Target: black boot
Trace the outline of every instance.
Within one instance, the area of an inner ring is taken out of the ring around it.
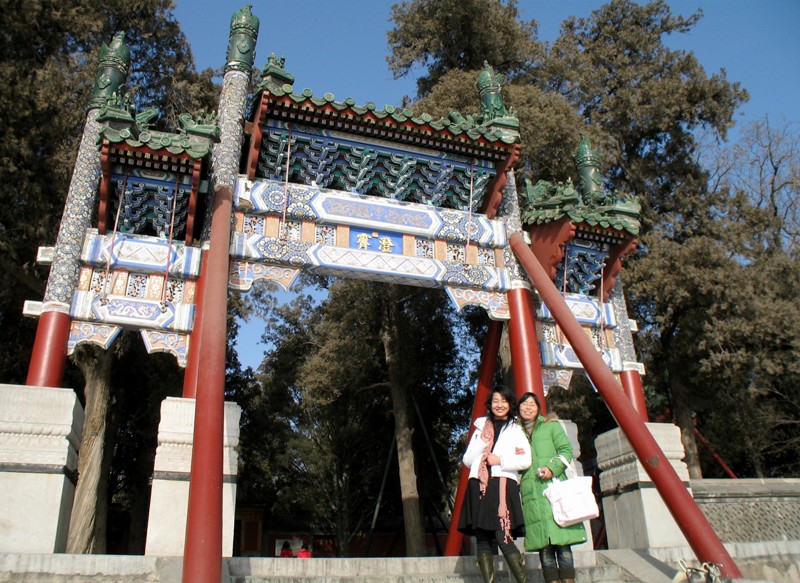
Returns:
[[[514,553],[506,556],[506,560],[509,566],[509,568],[518,583],[529,583],[529,580],[523,555],[519,553]]]
[[[561,583],[575,583],[575,569],[572,567],[565,568],[560,568],[559,571],[560,579]]]
[[[552,582],[556,582],[560,581],[560,576],[558,568],[544,568],[542,569],[544,581],[548,583]]]
[[[485,551],[479,551],[477,555],[477,563],[482,577],[483,583],[495,583],[494,574],[494,556],[491,552]]]

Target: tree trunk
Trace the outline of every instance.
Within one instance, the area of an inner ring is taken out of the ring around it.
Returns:
[[[502,375],[502,384],[510,388],[516,393],[515,388],[515,383],[509,332],[508,322],[504,322],[499,350],[499,358]]]
[[[672,374],[669,381],[672,400],[672,407],[676,422],[681,431],[681,439],[685,454],[685,462],[688,466],[689,478],[694,479],[703,479],[694,428],[694,417],[692,409],[688,406],[689,400],[684,385],[677,375]]]
[[[753,465],[754,471],[756,478],[762,479],[766,478],[760,451],[756,444],[754,443],[754,439],[747,433],[745,439],[747,446],[747,450],[749,453],[748,457]]]
[[[399,338],[398,326],[400,305],[396,299],[398,294],[391,292],[398,288],[394,285],[389,285],[390,289],[387,294],[384,307],[381,331],[381,338],[384,347],[392,402],[396,426],[396,440],[405,531],[406,549],[407,556],[425,556],[424,528],[417,484],[415,458],[412,441],[413,431],[411,424],[410,408],[406,392],[402,384],[398,352]]]
[[[110,455],[106,447],[107,422],[110,397],[110,375],[113,358],[112,352],[91,345],[81,347],[76,351],[75,360],[85,379],[85,420],[82,440],[79,451],[78,478],[70,522],[66,552],[77,554],[103,554],[106,550],[106,541],[108,502],[108,476]]]

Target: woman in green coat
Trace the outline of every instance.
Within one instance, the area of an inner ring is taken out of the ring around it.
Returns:
[[[574,583],[575,573],[573,558],[570,545],[585,542],[587,538],[583,524],[579,523],[568,527],[561,527],[554,521],[550,503],[543,493],[554,476],[563,480],[566,468],[559,455],[570,461],[572,460],[572,447],[564,430],[558,421],[540,415],[540,403],[536,394],[529,392],[521,396],[518,403],[518,418],[531,444],[532,465],[522,475],[520,486],[525,524],[525,551],[538,551],[545,581],[550,582]]]

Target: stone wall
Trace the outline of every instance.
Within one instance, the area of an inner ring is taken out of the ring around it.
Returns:
[[[721,540],[726,543],[772,541],[800,540],[800,479],[711,479],[691,480],[691,486],[694,498]]]

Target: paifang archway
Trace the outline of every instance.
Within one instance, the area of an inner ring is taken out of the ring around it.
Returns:
[[[186,368],[183,395],[196,400],[183,581],[219,581],[222,516],[221,492],[225,357],[225,308],[228,288],[247,290],[258,279],[271,279],[288,287],[301,270],[444,289],[458,306],[478,303],[493,318],[475,401],[488,391],[500,327],[507,321],[517,391],[544,394],[546,387],[577,368],[588,372],[700,560],[722,564],[726,575],[738,576],[737,568],[645,426],[638,373],[620,286],[615,282],[623,257],[635,247],[638,210],[633,202],[604,192],[595,178],[600,169],[587,141],[577,155],[579,185],[538,183],[518,193],[514,172],[521,145],[517,117],[503,104],[501,78],[487,64],[476,80],[481,112],[438,119],[390,106],[383,109],[296,90],[282,60],[269,57],[248,120],[245,115],[259,20],[246,8],[234,15],[218,117],[184,118],[178,135],[150,130],[153,111],[135,112],[119,90],[127,74],[129,58],[121,36],[105,49],[56,247],[44,302],[27,310],[40,318],[27,385],[59,386],[66,352],[82,341],[108,347],[122,328],[140,330],[149,350],[171,351]],[[456,553],[461,539],[452,530],[447,552]],[[89,224],[97,203],[99,223]],[[562,291],[552,283],[561,271]]]

